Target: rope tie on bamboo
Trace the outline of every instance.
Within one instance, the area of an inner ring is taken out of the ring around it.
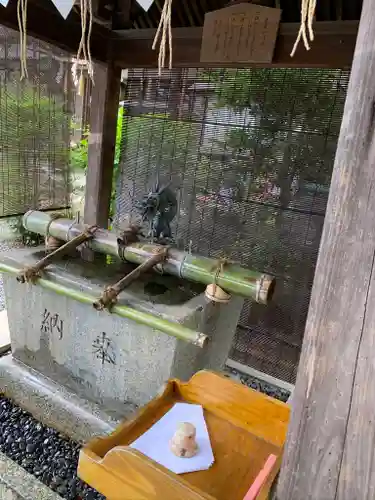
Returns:
[[[311,43],[314,39],[314,34],[312,26],[315,14],[317,0],[302,0],[301,5],[301,22],[299,31],[291,53],[291,57],[293,57],[295,53],[299,43],[302,38],[306,50],[310,50],[309,39]],[[308,31],[308,36],[306,35]]]
[[[168,257],[169,251],[171,248],[170,244],[165,246],[161,247],[155,249],[152,253],[155,254],[160,254],[160,253],[164,255],[164,257],[156,266],[155,264],[154,270],[158,273],[162,275],[164,274],[164,264]]]
[[[26,33],[27,25],[27,6],[28,0],[18,0],[17,5],[17,17],[19,29],[20,43],[20,56],[21,74],[20,79],[22,80],[28,77],[27,64],[27,31]]]
[[[60,215],[56,214],[52,214],[50,220],[47,225],[46,229],[45,238],[45,249],[46,253],[49,253],[55,250],[64,244],[64,242],[50,235],[50,227],[53,221],[60,217]]]
[[[93,65],[91,55],[91,49],[90,49],[93,19],[92,12],[92,0],[80,0],[81,22],[81,38],[77,53],[75,62],[72,66],[72,72],[74,85],[78,90],[78,94],[81,95],[83,90],[84,83],[83,72],[83,68],[86,68],[89,77],[94,85]]]
[[[230,261],[225,258],[219,259],[216,267],[216,271],[214,276],[213,283],[206,286],[205,295],[210,301],[224,304],[229,302],[231,299],[231,295],[224,291],[217,283],[220,274],[224,272],[225,267]]]
[[[172,67],[172,31],[171,26],[172,4],[172,0],[165,0],[162,12],[161,17],[155,37],[153,42],[152,49],[155,50],[160,36],[160,43],[159,50],[158,61],[159,77],[161,74],[161,70],[165,68],[166,46],[168,40],[169,58],[169,69],[173,68]]]

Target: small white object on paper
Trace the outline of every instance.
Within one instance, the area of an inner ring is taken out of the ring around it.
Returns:
[[[176,403],[162,418],[140,437],[129,446],[139,451],[161,465],[175,473],[179,474],[209,469],[214,462],[214,457],[207,427],[205,420],[202,406],[185,403]],[[194,457],[188,458],[180,458],[174,455],[170,449],[170,442],[180,422],[188,422],[194,425],[196,429],[196,441],[199,448],[198,452]]]
[[[64,19],[66,19],[72,9],[73,6],[75,2],[75,0],[52,0],[52,1]]]
[[[154,0],[136,0],[139,5],[147,12],[152,4]]]

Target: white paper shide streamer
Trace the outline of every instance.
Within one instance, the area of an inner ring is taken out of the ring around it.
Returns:
[[[161,74],[161,70],[165,68],[166,46],[168,42],[169,58],[169,69],[173,68],[172,67],[172,31],[171,26],[172,4],[172,0],[165,0],[164,6],[162,12],[161,17],[157,31],[153,42],[152,49],[155,50],[160,37],[160,41],[158,61],[159,75]]]
[[[291,53],[291,57],[293,57],[295,53],[299,43],[302,38],[306,50],[310,50],[309,40],[311,43],[314,39],[314,34],[312,26],[314,18],[316,8],[317,0],[302,0],[301,7],[301,22],[299,31],[294,45]]]

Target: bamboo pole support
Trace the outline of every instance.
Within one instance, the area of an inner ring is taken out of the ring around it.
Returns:
[[[150,258],[141,264],[139,266],[124,277],[115,284],[111,286],[106,287],[102,295],[93,305],[96,310],[102,310],[105,308],[111,311],[113,307],[117,302],[117,298],[120,293],[135,280],[139,278],[141,274],[146,272],[162,261],[166,258],[168,250],[166,246],[165,248],[151,256]]]
[[[80,245],[92,238],[98,226],[92,226],[90,227],[86,227],[81,234],[75,236],[72,240],[68,241],[41,259],[34,265],[25,267],[17,276],[17,280],[21,283],[35,283],[40,276],[41,271],[44,269],[55,260],[60,257],[67,254],[70,250],[75,249]]]
[[[174,337],[202,348],[206,346],[209,340],[208,336],[201,332],[190,329],[178,323],[171,322],[160,317],[123,305],[115,304],[111,312],[119,316],[160,331]],[[38,277],[35,283],[45,289],[85,304],[93,305],[97,299],[89,294],[81,291],[69,288],[46,278]],[[11,265],[0,262],[0,272],[6,272],[17,275],[19,273],[19,269]]]
[[[174,248],[169,248],[167,257],[164,262],[157,264],[155,268],[160,271],[188,280],[207,285],[215,283],[228,293],[252,299],[261,304],[267,304],[272,297],[275,286],[275,278],[267,274],[247,269],[239,265],[229,262],[224,265],[222,261],[191,254]],[[142,242],[136,242],[128,244],[121,244],[121,236],[115,232],[99,228],[95,233],[94,237],[88,242],[88,246],[94,251],[114,256],[136,264],[142,264],[159,249],[165,248],[161,245]],[[23,218],[23,224],[26,229],[45,236],[47,226],[50,235],[67,242],[82,231],[82,225],[69,219],[62,218],[51,221],[48,213],[35,211],[28,211]]]

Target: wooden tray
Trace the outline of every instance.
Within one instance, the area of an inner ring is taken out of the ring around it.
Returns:
[[[96,438],[81,450],[78,469],[79,477],[111,500],[170,500],[174,499],[195,500],[267,500],[272,483],[278,472],[289,419],[289,406],[220,375],[206,371],[196,373],[187,384],[177,380],[170,380],[161,394],[135,414],[134,418],[121,424],[115,432],[108,437]],[[199,404],[204,407],[206,420],[216,462],[209,470],[179,475],[174,474],[137,451],[127,446],[157,422],[177,401]]]

